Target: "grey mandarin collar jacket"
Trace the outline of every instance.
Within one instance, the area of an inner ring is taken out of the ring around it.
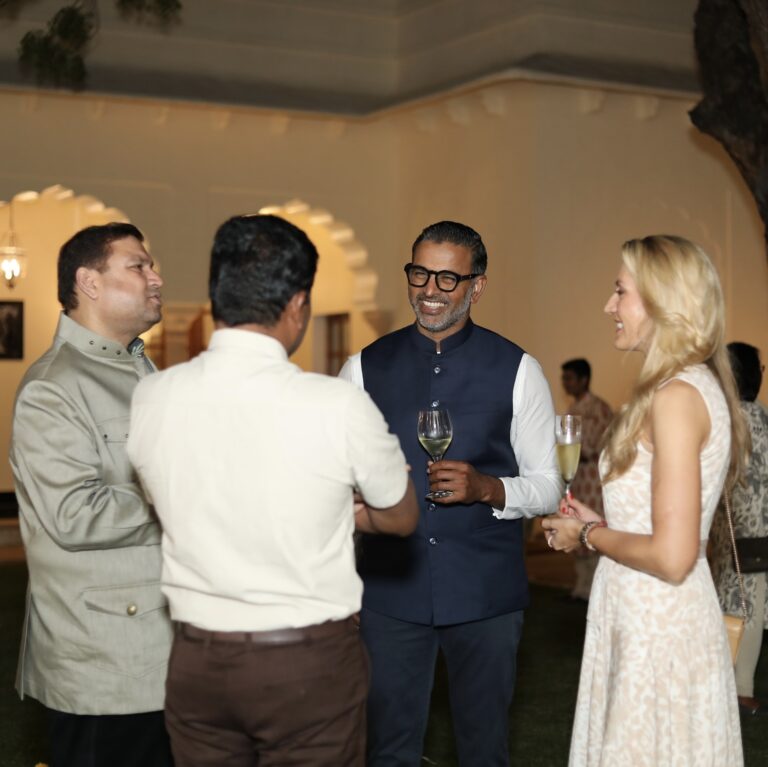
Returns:
[[[19,388],[14,409],[11,458],[30,579],[17,682],[18,694],[32,696],[50,708],[75,714],[125,714],[159,710],[163,708],[165,674],[171,639],[171,627],[160,585],[160,528],[138,485],[126,453],[131,395],[140,378],[153,369],[140,343],[125,347],[91,332],[62,314],[52,346],[28,371]]]

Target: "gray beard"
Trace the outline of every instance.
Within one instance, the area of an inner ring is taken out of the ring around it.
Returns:
[[[419,309],[419,295],[411,304],[413,309],[418,323],[422,328],[431,332],[443,332],[463,320],[468,316],[471,303],[472,291],[468,290],[464,300],[446,315],[434,318],[422,315]]]

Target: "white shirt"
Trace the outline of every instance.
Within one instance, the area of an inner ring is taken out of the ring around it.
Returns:
[[[555,425],[554,406],[550,389],[539,363],[528,354],[524,354],[521,360],[512,393],[513,403],[513,415],[510,428],[510,441],[518,465],[519,477],[500,477],[505,489],[505,508],[493,510],[493,515],[500,519],[514,519],[555,513],[564,488],[557,464],[554,433]],[[349,358],[338,376],[364,389],[361,354],[357,353]]]
[[[226,329],[214,332],[208,351],[191,361],[146,378],[134,391],[128,453],[163,525],[163,589],[169,601],[172,618],[214,631],[253,631],[304,626],[347,617],[360,609],[362,585],[354,567],[352,487],[357,487],[371,505],[383,508],[397,504],[405,494],[409,474],[398,442],[367,394],[339,379],[304,372],[288,361],[284,346],[269,336],[244,330]]]

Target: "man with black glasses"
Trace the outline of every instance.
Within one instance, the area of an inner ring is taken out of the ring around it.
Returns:
[[[349,359],[340,375],[366,389],[398,437],[411,469],[421,507],[418,527],[412,535],[398,540],[362,535],[359,567],[365,586],[360,628],[373,663],[369,703],[369,767],[420,765],[437,651],[441,650],[447,663],[455,738],[461,767],[508,765],[508,712],[513,693],[517,651],[528,594],[523,545],[523,518],[555,512],[561,489],[554,448],[554,410],[550,390],[538,363],[512,342],[471,322],[470,310],[485,291],[487,255],[480,235],[468,226],[446,220],[427,227],[412,245],[412,261],[405,266],[410,301],[417,322],[384,337]],[[432,464],[417,440],[417,412],[429,408],[448,408],[454,427],[447,458]],[[427,491],[451,491],[448,497],[428,500]]]

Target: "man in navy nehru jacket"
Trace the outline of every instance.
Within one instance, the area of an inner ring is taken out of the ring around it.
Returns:
[[[422,507],[418,527],[410,537],[395,539],[363,535],[358,566],[365,585],[360,628],[373,663],[369,703],[368,767],[417,767],[420,763],[438,647],[447,662],[453,723],[460,766],[494,767],[508,765],[508,716],[516,670],[516,653],[528,598],[522,518],[555,512],[561,490],[554,449],[554,412],[551,394],[539,364],[515,344],[471,322],[470,307],[480,299],[486,286],[486,250],[478,233],[463,224],[445,221],[428,226],[414,242],[411,263],[404,267],[416,323],[383,337],[349,359],[340,375],[366,389],[381,410],[405,453]],[[417,411],[443,405],[450,411],[454,435],[446,459],[432,464],[417,440]],[[451,490],[452,496],[431,501],[424,497],[431,490]]]

